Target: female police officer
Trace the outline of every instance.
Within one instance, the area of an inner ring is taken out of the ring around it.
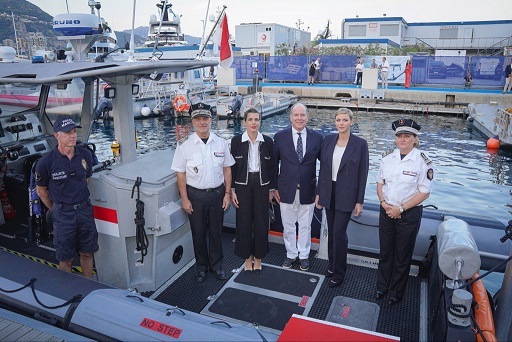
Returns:
[[[396,135],[395,144],[399,147],[382,158],[377,177],[377,192],[381,206],[379,220],[380,257],[379,261],[376,298],[381,299],[389,290],[389,304],[396,304],[402,300],[405,290],[417,234],[420,227],[423,208],[420,204],[428,198],[431,191],[434,172],[432,163],[425,153],[417,149],[419,142],[418,135],[420,127],[413,119],[401,119],[391,123]]]

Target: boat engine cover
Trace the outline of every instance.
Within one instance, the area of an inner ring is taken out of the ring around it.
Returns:
[[[471,231],[468,225],[465,221],[452,217],[448,217],[439,225],[437,233],[437,241],[439,260],[439,267],[444,274],[451,279],[455,279],[457,275],[457,261],[462,261],[462,266],[461,272],[463,279],[468,279],[473,277],[479,270],[481,265],[481,261],[477,246]]]

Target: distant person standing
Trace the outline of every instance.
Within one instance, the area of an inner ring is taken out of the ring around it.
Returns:
[[[260,133],[261,115],[255,108],[251,107],[244,114],[244,124],[247,130],[241,135],[234,136],[231,141],[231,153],[236,163],[232,166],[233,184],[231,191],[232,202],[236,209],[236,227],[235,254],[245,260],[245,271],[262,271],[261,261],[269,251],[268,237],[269,219],[269,203],[273,197],[273,187],[272,181],[274,176],[272,159],[273,155],[273,142],[271,138]]]
[[[354,66],[356,67],[360,62],[361,64],[362,60],[360,56],[357,56],[356,60],[356,64]],[[354,80],[353,84],[355,85],[357,80],[357,73],[356,71]]]
[[[371,69],[377,69],[378,67],[377,62],[376,64],[376,59],[372,59],[372,64],[370,66]]]
[[[306,127],[308,119],[306,106],[299,102],[293,105],[290,114],[291,127],[286,128],[276,133],[274,137],[274,174],[275,184],[274,197],[280,205],[283,228],[283,238],[287,254],[282,266],[289,269],[298,257],[300,261],[300,270],[309,270],[309,256],[311,244],[311,224],[313,216],[316,185],[316,170],[317,160],[320,160],[320,155],[323,138],[321,134]],[[298,223],[298,239],[296,232],[296,223]]]
[[[409,88],[411,84],[411,79],[413,70],[412,66],[412,62],[410,59],[406,61],[406,63],[404,72],[405,74],[405,88]]]
[[[57,147],[42,157],[37,164],[35,175],[37,193],[45,205],[52,211],[53,227],[53,241],[60,270],[71,272],[73,260],[78,251],[79,256],[84,278],[92,278],[94,260],[94,253],[99,249],[98,242],[98,234],[95,224],[92,205],[89,198],[88,182],[92,174],[93,157],[90,151],[85,148],[76,145],[77,138],[76,125],[70,118],[59,118],[53,124],[54,135],[57,140]]]
[[[182,208],[189,216],[196,263],[196,282],[200,283],[205,281],[209,269],[213,272],[215,277],[220,280],[226,280],[228,276],[223,269],[222,228],[223,214],[229,207],[231,200],[231,184],[232,180],[231,167],[235,162],[230,152],[228,142],[217,135],[210,132],[212,121],[212,116],[209,106],[199,102],[191,115],[195,132],[178,144],[172,162],[171,169],[176,171],[179,193],[182,200]],[[209,239],[207,244],[207,235]]]
[[[317,58],[315,62],[315,80],[318,84],[320,78],[321,68],[322,63],[320,62],[320,58]]]
[[[473,80],[472,77],[471,73],[468,69],[467,74],[464,78],[464,88],[467,89],[471,88]]]
[[[391,123],[396,136],[395,143],[398,148],[382,157],[377,176],[377,194],[380,202],[379,231],[380,256],[378,265],[376,298],[381,299],[389,291],[389,299],[388,304],[392,305],[401,301],[404,296],[417,235],[420,227],[423,210],[422,202],[428,198],[432,189],[434,174],[434,167],[432,162],[426,154],[418,149],[419,143],[418,137],[420,126],[413,119],[401,119]]]
[[[362,84],[362,78],[363,74],[364,66],[362,59],[360,59],[358,64],[357,64],[355,69],[356,71],[356,87],[360,87]]]
[[[308,85],[314,85],[315,81],[316,65],[315,61],[310,64],[308,72]]]
[[[325,137],[322,147],[319,178],[315,203],[318,209],[325,207],[328,227],[328,251],[329,265],[325,277],[331,277],[329,284],[331,288],[340,286],[344,281],[347,269],[347,253],[348,243],[347,228],[352,213],[356,216],[360,216],[363,211],[363,205],[369,167],[369,154],[367,141],[351,133],[350,128],[353,123],[353,114],[350,109],[340,108],[335,115],[335,124],[338,132]]]
[[[506,93],[510,93],[512,86],[512,69],[511,62],[509,59],[509,62],[505,69],[505,74],[506,78],[505,83],[503,90],[503,94]]]
[[[380,65],[381,75],[382,85],[382,89],[388,89],[388,73],[390,65],[389,64],[386,57],[382,57],[382,64]]]

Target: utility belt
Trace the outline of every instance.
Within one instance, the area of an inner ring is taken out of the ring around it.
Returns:
[[[90,199],[87,199],[82,202],[77,204],[72,204],[58,203],[54,203],[54,206],[56,206],[61,209],[66,210],[77,210],[91,204]]]

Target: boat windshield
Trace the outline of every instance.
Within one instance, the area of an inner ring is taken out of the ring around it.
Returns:
[[[52,123],[61,116],[71,117],[76,123],[80,123],[80,117],[84,91],[84,82],[80,79],[75,79],[68,83],[51,85],[45,112],[48,116]],[[41,89],[41,85],[37,85],[21,83],[13,84],[0,84],[0,104],[1,116],[11,116],[21,112],[25,112],[38,106]]]
[[[18,83],[14,84],[0,84],[0,107],[2,116],[9,116],[28,109],[36,107],[38,103],[41,86],[39,85]]]
[[[73,79],[70,83],[64,84],[52,85],[50,91],[45,112],[52,123],[61,116],[70,117],[75,123],[80,124],[80,117],[82,109],[82,105],[84,92],[84,82],[80,79]]]

